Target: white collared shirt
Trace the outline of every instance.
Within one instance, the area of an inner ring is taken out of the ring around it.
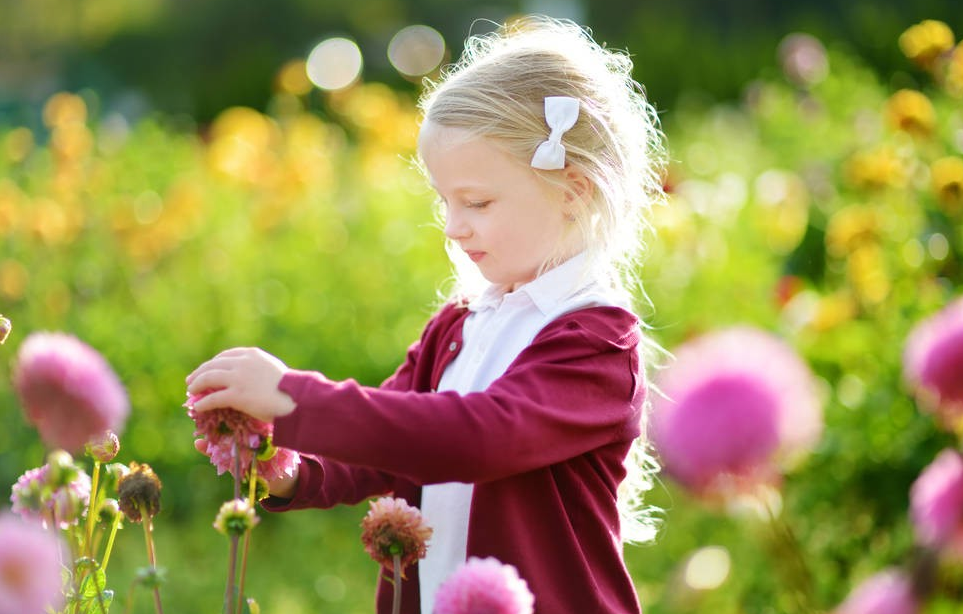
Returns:
[[[563,314],[582,308],[607,305],[626,306],[589,271],[585,253],[572,258],[512,292],[504,293],[504,287],[492,286],[467,305],[471,313],[464,322],[462,350],[442,374],[438,390],[452,390],[462,394],[484,390],[503,373],[521,352],[547,324]],[[431,614],[435,595],[440,584],[467,558],[467,536],[473,485],[451,482],[425,486],[422,491],[421,510],[427,524],[433,528],[425,559],[419,563],[421,614]]]

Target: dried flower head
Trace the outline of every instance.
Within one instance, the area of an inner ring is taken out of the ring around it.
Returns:
[[[963,377],[959,377],[963,370],[963,298],[958,298],[936,314],[918,323],[909,334],[904,350],[903,361],[904,378],[914,390],[923,408],[934,413],[946,428],[953,430],[963,427]]]
[[[154,517],[160,510],[160,494],[162,483],[149,465],[130,462],[130,472],[119,480],[117,490],[120,509],[130,521],[137,523],[143,520],[142,516],[146,514],[149,519]]]
[[[910,492],[910,515],[917,541],[923,545],[935,549],[945,549],[963,557],[963,457],[955,450],[945,449],[921,473],[912,486]]]
[[[0,346],[4,343],[12,329],[12,324],[10,320],[4,316],[0,315]]]
[[[93,438],[86,443],[86,450],[89,455],[96,460],[103,463],[108,463],[114,459],[119,452],[120,444],[118,436],[112,431],[108,430]]]
[[[917,599],[914,595],[911,580],[903,573],[894,569],[887,569],[872,576],[856,587],[843,603],[834,610],[832,614],[917,614],[919,607]]]
[[[12,511],[18,514],[25,520],[38,523],[45,527],[52,526],[64,529],[77,524],[89,501],[91,486],[90,476],[75,467],[68,479],[64,479],[67,472],[61,472],[61,476],[51,479],[55,474],[49,463],[41,467],[29,470],[22,475],[13,486],[11,495]]]
[[[219,408],[199,413],[191,407],[204,394],[189,397],[186,403],[188,414],[196,423],[194,435],[201,438],[199,449],[209,457],[220,475],[226,472],[234,473],[235,455],[238,457],[242,475],[249,473],[251,464],[256,458],[258,475],[270,481],[283,477],[292,477],[301,459],[297,452],[283,448],[277,448],[272,445],[273,424],[255,419],[243,413],[230,408]]]
[[[361,524],[362,530],[361,538],[367,553],[377,562],[390,571],[394,571],[394,557],[398,556],[400,560],[400,572],[403,578],[405,568],[426,555],[427,549],[427,540],[431,537],[432,529],[426,525],[420,511],[399,498],[383,497],[370,502],[370,509]]]
[[[224,503],[220,509],[213,524],[214,528],[223,534],[229,536],[234,535],[239,536],[254,528],[260,522],[253,508],[246,499],[239,498]]]
[[[61,570],[62,544],[56,535],[34,524],[24,522],[8,514],[0,514],[0,614],[19,614],[58,611],[63,603]]]
[[[711,333],[685,343],[676,350],[676,361],[659,375],[658,386],[665,396],[657,396],[653,401],[653,440],[667,473],[699,495],[726,495],[734,487],[749,490],[758,484],[777,480],[781,469],[792,464],[816,444],[822,432],[822,413],[811,372],[794,351],[777,337],[750,327],[736,327]]]
[[[450,576],[438,589],[432,614],[532,614],[534,610],[534,597],[524,579],[520,577],[517,570],[514,566],[503,564],[493,557],[483,558],[471,557]]]
[[[20,346],[13,375],[13,382],[28,419],[38,430],[47,446],[80,452],[88,440],[107,430],[120,431],[129,412],[128,398],[122,385],[106,360],[95,350],[71,335],[60,333],[33,333]]]

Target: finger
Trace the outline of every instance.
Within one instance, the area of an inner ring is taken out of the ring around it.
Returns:
[[[188,395],[205,395],[213,391],[229,387],[233,380],[231,371],[223,369],[215,369],[202,372],[188,385],[187,389]],[[195,406],[198,401],[194,401]]]
[[[186,383],[189,385],[200,374],[207,370],[219,368],[220,369],[229,369],[232,364],[236,364],[236,359],[243,355],[245,348],[235,348],[223,351],[200,365],[186,377]]]
[[[232,400],[236,397],[231,389],[222,389],[211,393],[196,401],[193,405],[193,409],[198,412],[203,412],[221,408],[233,408]]]

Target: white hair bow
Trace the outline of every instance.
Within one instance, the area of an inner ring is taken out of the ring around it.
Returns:
[[[565,149],[561,142],[562,135],[574,126],[579,112],[579,101],[575,98],[563,96],[551,96],[544,99],[545,114],[546,122],[551,130],[549,138],[538,146],[531,161],[531,166],[537,169],[546,170],[556,170],[565,168]]]

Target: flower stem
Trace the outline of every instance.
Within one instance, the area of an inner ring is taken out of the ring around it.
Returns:
[[[241,556],[240,577],[238,585],[238,592],[236,614],[241,614],[241,606],[243,598],[246,575],[246,568],[251,534],[251,530],[249,527],[245,532],[242,552]],[[249,503],[252,509],[255,503],[256,491],[257,469],[257,460],[252,460],[249,478]]]
[[[103,561],[100,568],[106,573],[106,569],[110,558],[116,534],[120,524],[122,515],[119,511],[115,515],[103,557]]]
[[[231,538],[226,589],[225,593],[223,614],[231,614],[232,608],[235,584],[236,567],[238,544],[238,536],[232,534]]]
[[[146,505],[141,504],[141,518],[144,528],[148,559],[150,565],[155,574],[157,570],[156,559],[152,535],[152,519],[147,513]],[[155,578],[153,589],[155,608],[157,614],[163,614],[159,589]]]
[[[87,517],[84,547],[83,549],[85,556],[93,558],[93,530],[95,522],[94,518],[96,514],[100,471],[101,469],[101,462],[95,459],[91,482],[91,487],[88,504]]]
[[[399,554],[393,554],[393,571],[394,583],[392,613],[395,614],[400,614],[401,608],[401,558]]]
[[[815,610],[812,606],[813,592],[812,575],[801,549],[800,544],[790,526],[776,514],[767,500],[762,498],[767,515],[768,526],[772,532],[773,540],[771,550],[777,563],[777,570],[782,572],[795,606],[795,612],[802,614],[808,614]]]

